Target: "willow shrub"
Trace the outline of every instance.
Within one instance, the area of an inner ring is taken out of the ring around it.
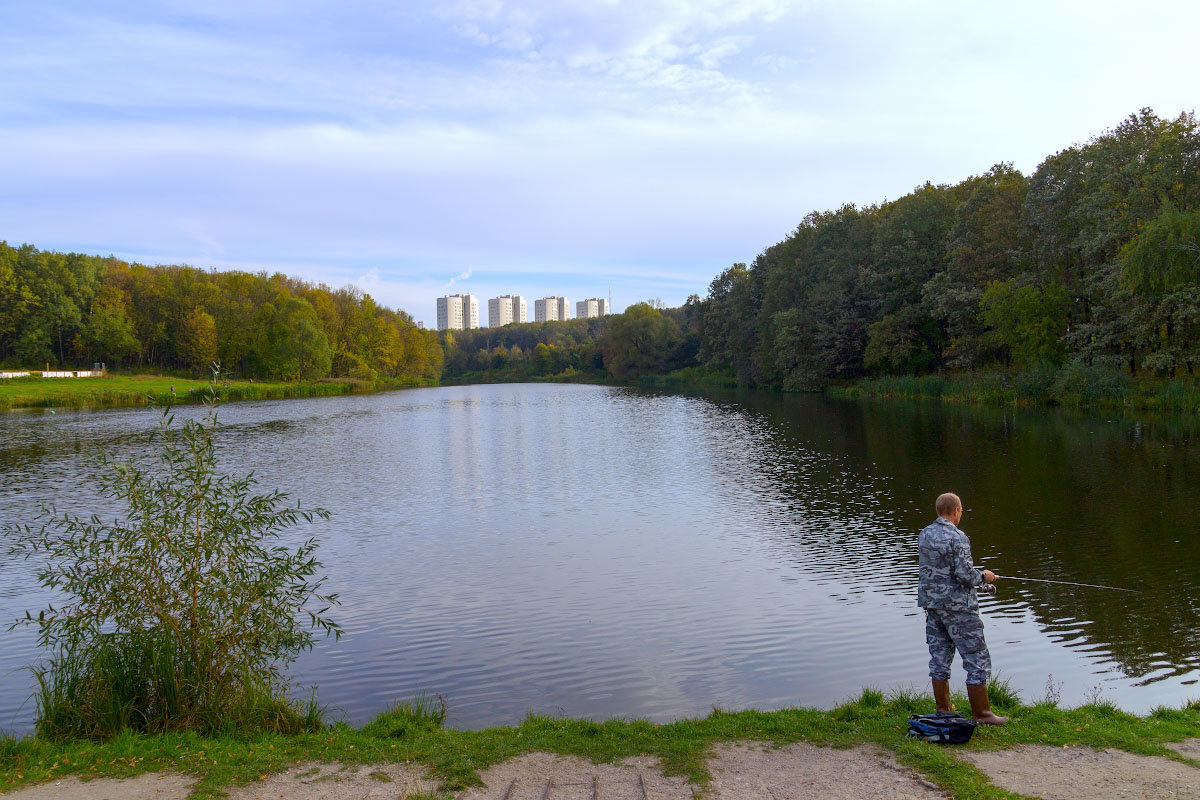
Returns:
[[[218,473],[213,439],[218,430],[215,374],[201,420],[176,425],[168,407],[150,441],[157,447],[157,462],[144,466],[103,457],[99,491],[125,508],[121,518],[80,517],[45,505],[38,518],[42,527],[8,525],[13,553],[40,560],[39,583],[65,600],[15,623],[37,625],[40,645],[51,652],[34,670],[39,682],[37,731],[42,735],[98,737],[128,729],[151,732],[188,729],[210,732],[244,729],[300,730],[319,723],[319,712],[289,702],[285,666],[313,644],[316,632],[340,637],[341,629],[327,614],[338,598],[325,590],[313,537],[292,549],[279,542],[282,532],[300,523],[330,516],[324,509],[303,509],[277,490],[259,494],[253,474],[237,477]]]

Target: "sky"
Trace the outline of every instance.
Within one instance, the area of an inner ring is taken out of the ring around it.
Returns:
[[[652,297],[677,306],[734,262],[746,262],[789,234],[809,211],[893,200],[925,182],[955,183],[1005,161],[1030,174],[1046,156],[1107,130],[1144,106],[1171,118],[1198,105],[1200,69],[1195,55],[1200,5],[1194,2],[969,2],[730,0],[325,0],[0,1],[0,239],[54,250],[113,255],[145,263],[277,271],[336,286],[351,284],[433,326],[436,297],[453,292],[498,296],[612,297],[615,310]]]

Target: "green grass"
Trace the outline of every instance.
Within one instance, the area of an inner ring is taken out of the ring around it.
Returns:
[[[21,378],[0,380],[0,409],[33,408],[62,408],[136,406],[145,405],[150,397],[158,404],[200,402],[208,386],[208,380],[149,375],[111,375],[101,378]],[[385,381],[368,382],[347,378],[337,378],[311,382],[288,383],[280,382],[222,381],[220,393],[222,401],[260,400],[340,395],[394,388],[406,388],[428,384],[419,382]]]
[[[546,751],[608,762],[637,754],[660,758],[668,774],[683,775],[703,787],[709,780],[707,760],[717,742],[747,740],[784,743],[801,741],[840,748],[876,742],[958,800],[996,800],[1013,796],[993,786],[982,772],[955,757],[954,749],[905,739],[908,714],[932,709],[932,699],[913,690],[868,690],[829,711],[793,707],[771,712],[714,710],[709,716],[661,725],[643,720],[594,721],[531,715],[518,725],[470,731],[443,728],[445,710],[439,699],[423,698],[391,707],[359,730],[340,724],[315,732],[287,735],[262,733],[205,738],[189,732],[147,736],[125,733],[102,742],[0,738],[0,791],[67,775],[126,776],[153,770],[181,771],[198,777],[194,798],[220,797],[222,788],[245,783],[311,760],[364,764],[410,761],[429,765],[449,793],[478,784],[480,769],[530,751]],[[1187,761],[1162,743],[1200,735],[1200,706],[1156,710],[1147,716],[1132,716],[1103,703],[1062,710],[1048,701],[1026,706],[1001,684],[992,686],[993,702],[998,711],[1013,716],[1008,727],[978,729],[968,749],[1000,749],[1020,744],[1075,745],[1112,748]],[[963,709],[967,700],[961,695],[954,700]]]

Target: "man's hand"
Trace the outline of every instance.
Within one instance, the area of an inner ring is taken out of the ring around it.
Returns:
[[[984,569],[981,571],[984,578],[987,583],[993,583],[997,580],[997,576],[991,571],[987,569]]]

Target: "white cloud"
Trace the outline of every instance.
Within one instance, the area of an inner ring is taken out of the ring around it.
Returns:
[[[450,278],[446,284],[447,287],[453,287],[457,282],[469,280],[471,277],[473,272],[473,268],[468,268],[463,272],[455,276]]]

